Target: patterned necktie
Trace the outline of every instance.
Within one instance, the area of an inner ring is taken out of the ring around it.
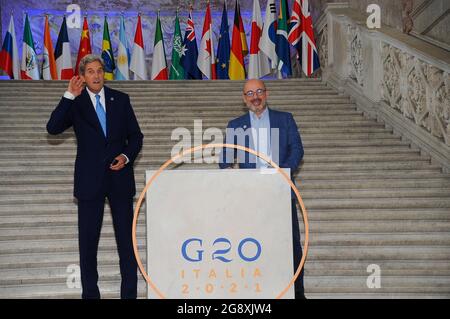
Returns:
[[[96,99],[96,112],[100,123],[104,133],[104,134],[106,138],[106,113],[100,101],[100,95],[96,94],[98,95],[95,95]]]

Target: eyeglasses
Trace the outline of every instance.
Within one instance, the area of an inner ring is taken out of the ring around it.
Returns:
[[[266,90],[264,89],[257,89],[255,92],[250,90],[251,91],[244,92],[244,96],[245,95],[248,97],[253,97],[256,93],[256,95],[261,96],[264,94],[265,94]]]

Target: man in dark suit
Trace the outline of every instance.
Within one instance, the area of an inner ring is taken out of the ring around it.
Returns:
[[[277,111],[268,108],[266,103],[268,95],[265,85],[261,80],[248,80],[244,86],[243,99],[249,110],[246,114],[229,122],[227,128],[225,143],[244,146],[264,154],[282,168],[290,168],[292,181],[293,174],[298,168],[304,154],[301,138],[295,121],[291,113]],[[234,151],[230,149],[223,149],[219,165],[221,169],[233,167],[235,160],[238,160],[239,168],[250,169],[270,167],[265,161],[243,151]],[[292,191],[292,217],[294,260],[294,270],[296,271],[302,257],[302,250],[300,242],[300,235],[295,196]],[[303,269],[295,283],[295,298],[304,299]]]
[[[82,299],[101,298],[98,286],[97,257],[98,245],[103,218],[105,198],[108,198],[112,213],[115,234],[120,260],[121,282],[121,298],[137,298],[137,263],[133,252],[132,239],[133,199],[135,191],[133,164],[142,147],[143,137],[127,94],[104,86],[104,65],[102,59],[93,55],[88,55],[81,60],[79,68],[80,75],[71,79],[67,90],[47,123],[47,131],[53,135],[60,134],[72,126],[77,139],[77,154],[75,163],[74,186],[74,195],[78,200],[78,220]]]

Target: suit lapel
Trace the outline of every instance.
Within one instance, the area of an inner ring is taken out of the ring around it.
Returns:
[[[270,128],[275,128],[279,127],[277,119],[276,118],[275,119],[276,115],[270,108],[268,108],[268,112],[269,118]]]
[[[105,101],[106,115],[106,123],[107,137],[106,137],[109,141],[110,137],[112,131],[113,133],[113,121],[115,109],[113,106],[114,104],[114,96],[113,96],[111,91],[108,87],[104,86]]]
[[[244,131],[250,128],[251,128],[250,112],[247,112],[246,116],[244,118],[242,123],[242,127],[244,130]]]

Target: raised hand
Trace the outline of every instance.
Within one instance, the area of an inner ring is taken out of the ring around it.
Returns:
[[[68,91],[76,97],[80,95],[84,87],[84,82],[81,78],[80,76],[73,76],[69,82]]]

